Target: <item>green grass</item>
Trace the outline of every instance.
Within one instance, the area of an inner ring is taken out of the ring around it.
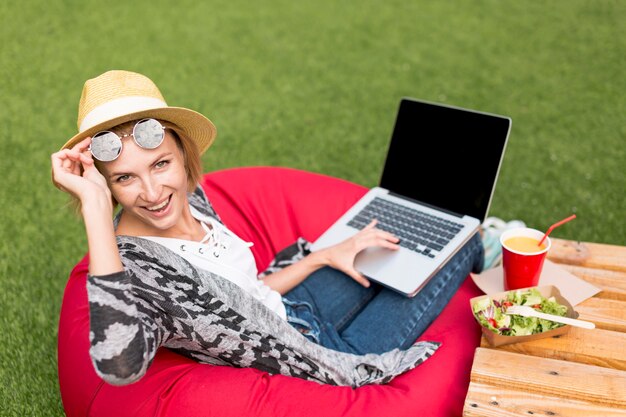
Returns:
[[[49,156],[74,134],[78,100],[84,81],[110,69],[127,69],[145,73],[157,83],[170,104],[192,108],[205,114],[219,127],[218,141],[204,157],[205,170],[254,165],[288,166],[328,174],[368,186],[377,182],[399,97],[409,96],[507,115],[513,118],[513,127],[490,214],[507,219],[517,218],[540,230],[574,212],[579,218],[552,233],[557,237],[625,245],[626,87],[626,2],[601,0],[507,1],[393,1],[343,2],[328,0],[310,2],[285,0],[257,3],[226,1],[132,2],[55,1],[1,2],[0,49],[1,136],[0,197],[5,210],[0,225],[1,246],[0,267],[0,415],[63,415],[56,373],[56,330],[62,294],[68,272],[86,251],[81,223],[65,208],[66,198],[51,186]]]

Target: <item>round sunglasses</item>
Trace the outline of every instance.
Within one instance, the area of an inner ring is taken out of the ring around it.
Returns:
[[[117,159],[122,150],[122,139],[132,136],[136,144],[143,149],[155,149],[162,143],[165,135],[165,127],[155,119],[149,118],[138,121],[134,126],[131,134],[125,134],[121,137],[116,133],[109,131],[101,131],[93,135],[89,149],[94,158],[103,162],[108,162]]]

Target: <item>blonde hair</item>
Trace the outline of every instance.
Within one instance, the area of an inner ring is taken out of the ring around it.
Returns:
[[[203,172],[201,157],[199,150],[194,141],[178,126],[172,123],[164,121],[159,121],[164,127],[172,132],[177,144],[183,152],[183,158],[187,175],[188,188],[187,192],[193,192],[200,182]]]
[[[173,136],[179,149],[182,151],[184,164],[187,177],[187,192],[193,192],[200,182],[203,172],[202,163],[200,153],[194,141],[178,126],[170,122],[162,120],[158,120]],[[134,126],[140,119],[126,122],[108,129],[106,129],[119,135],[130,134]],[[71,205],[78,216],[81,212],[81,204],[78,198],[72,196]],[[94,158],[96,168],[101,172],[101,167],[103,163]],[[119,205],[113,195],[111,197],[114,210]]]

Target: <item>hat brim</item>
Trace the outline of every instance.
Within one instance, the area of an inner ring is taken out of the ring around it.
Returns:
[[[162,107],[131,113],[105,121],[75,135],[64,144],[61,149],[71,148],[84,139],[100,131],[108,129],[129,121],[145,118],[152,118],[170,122],[177,126],[191,138],[196,145],[200,154],[203,154],[211,145],[215,139],[217,133],[216,128],[212,122],[202,114],[189,109],[177,107]]]

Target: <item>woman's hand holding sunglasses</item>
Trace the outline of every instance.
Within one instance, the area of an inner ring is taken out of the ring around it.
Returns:
[[[51,157],[53,177],[54,183],[58,188],[75,196],[84,204],[86,198],[93,198],[102,192],[109,202],[111,195],[106,180],[99,171],[95,167],[93,158],[89,150],[89,146],[92,138],[88,137],[70,149],[65,149],[55,153]]]

